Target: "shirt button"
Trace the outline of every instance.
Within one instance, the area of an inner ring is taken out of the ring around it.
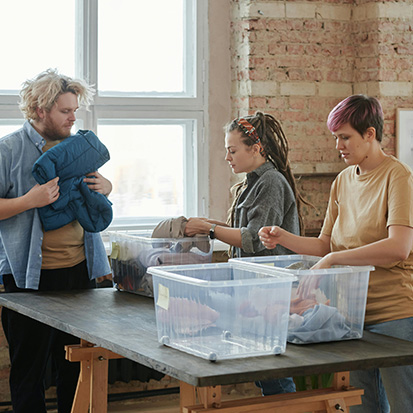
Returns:
[[[39,254],[39,258],[43,257],[41,256],[43,255]]]
[[[43,237],[41,235],[40,240],[43,240]]]

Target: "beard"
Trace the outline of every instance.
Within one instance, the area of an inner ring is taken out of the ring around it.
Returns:
[[[49,141],[58,141],[63,140],[71,135],[71,129],[62,128],[55,124],[52,120],[48,119],[47,119],[44,124],[43,133],[44,137]]]

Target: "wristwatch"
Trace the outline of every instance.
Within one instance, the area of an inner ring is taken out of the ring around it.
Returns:
[[[210,239],[214,239],[216,238],[215,233],[215,227],[218,225],[216,224],[212,224],[212,225],[209,231],[209,235]]]

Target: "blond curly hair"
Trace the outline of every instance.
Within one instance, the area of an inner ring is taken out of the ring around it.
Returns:
[[[47,111],[50,111],[60,95],[69,92],[78,96],[80,106],[84,106],[87,110],[92,101],[95,90],[92,86],[87,84],[83,79],[73,79],[67,76],[58,73],[57,69],[48,69],[41,73],[34,78],[25,81],[20,92],[20,96],[19,107],[25,118],[29,120],[38,120],[37,108],[41,108]]]

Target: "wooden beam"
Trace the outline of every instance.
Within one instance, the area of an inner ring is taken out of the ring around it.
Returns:
[[[202,404],[186,407],[185,413],[251,413],[252,411],[262,413],[284,413],[287,411],[290,413],[301,413],[315,411],[329,412],[334,410],[326,410],[329,406],[330,401],[334,402],[332,409],[338,403],[346,408],[349,406],[361,404],[361,395],[365,392],[361,389],[352,388],[345,391],[336,391],[333,389],[311,390],[293,393],[262,397],[248,398],[221,402],[220,408],[212,407],[205,408]]]

